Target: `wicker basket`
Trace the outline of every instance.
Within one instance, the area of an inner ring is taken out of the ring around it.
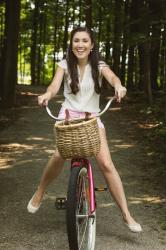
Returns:
[[[98,154],[100,147],[100,140],[97,122],[97,118],[92,118],[86,121],[81,119],[80,120],[76,120],[70,121],[70,125],[66,125],[65,126],[64,121],[59,122],[55,124],[55,131],[56,145],[61,155],[64,159],[70,159],[76,157],[88,157],[93,156]]]

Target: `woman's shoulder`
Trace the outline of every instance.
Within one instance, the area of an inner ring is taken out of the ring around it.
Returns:
[[[62,59],[61,61],[57,62],[57,65],[62,68],[66,70],[67,70],[67,63],[66,59]]]

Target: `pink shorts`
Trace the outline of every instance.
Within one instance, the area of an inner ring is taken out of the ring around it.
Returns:
[[[85,116],[85,112],[76,111],[68,109],[69,111],[70,118],[84,118]],[[62,106],[58,115],[58,118],[65,118],[65,108],[63,107]],[[99,128],[104,128],[104,124],[101,122],[100,118],[97,118],[97,123]],[[91,112],[91,117],[95,117],[98,113],[96,112]]]

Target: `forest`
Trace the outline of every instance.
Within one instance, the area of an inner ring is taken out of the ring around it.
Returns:
[[[65,0],[14,0],[16,1],[0,0],[0,77],[1,81],[0,90],[0,100],[1,106],[6,107],[13,106],[16,101],[15,94],[16,84],[47,85],[51,80],[54,75],[57,61],[64,57],[67,49],[70,32],[73,27],[86,25],[95,31],[101,54],[114,72],[119,76],[123,84],[127,87],[128,91],[142,91],[151,105],[154,101],[154,96],[157,91],[166,91],[166,3],[164,0],[147,0],[143,1],[133,0]]]

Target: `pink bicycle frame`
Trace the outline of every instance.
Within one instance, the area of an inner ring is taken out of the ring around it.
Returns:
[[[90,212],[93,213],[96,209],[95,195],[94,186],[94,182],[92,170],[92,167],[89,161],[90,160],[87,160],[88,168],[89,186],[90,184]]]
[[[71,166],[72,167],[79,167],[81,163],[85,164],[86,167],[87,165],[88,175],[89,183],[90,191],[89,189],[90,193],[90,214],[92,214],[96,209],[95,195],[94,186],[94,182],[92,170],[92,167],[89,160],[87,159],[81,158],[83,159],[76,160],[78,159],[72,159]]]

